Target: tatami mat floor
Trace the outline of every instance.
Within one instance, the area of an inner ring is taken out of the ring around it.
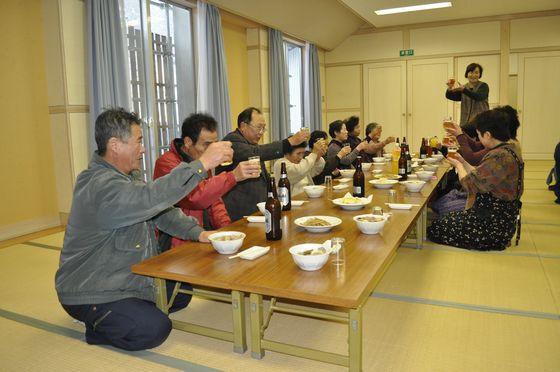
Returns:
[[[502,252],[479,253],[428,243],[422,251],[403,247],[364,308],[363,368],[368,371],[560,371],[560,242],[560,205],[553,205],[554,195],[545,188],[544,181],[552,162],[527,161],[522,237],[519,247],[513,246]],[[261,360],[252,359],[249,352],[242,355],[232,353],[232,344],[174,330],[165,344],[150,351],[130,353],[107,347],[89,346],[83,340],[83,326],[73,321],[60,307],[54,289],[54,278],[64,233],[60,232],[0,249],[0,370],[5,371],[159,371],[176,370],[205,371],[214,369],[238,371],[267,370],[339,371],[344,368],[270,352]],[[341,353],[346,351],[346,327],[340,324],[278,314],[273,317],[267,336],[273,340],[295,342],[301,345]],[[194,298],[188,309],[172,316],[226,329],[231,327],[227,305]]]

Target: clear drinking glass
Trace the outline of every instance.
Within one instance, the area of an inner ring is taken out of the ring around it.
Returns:
[[[340,266],[338,265],[343,265],[345,261],[345,251],[344,247],[345,239],[341,237],[334,237],[332,238],[331,239],[331,247],[333,251],[334,258],[332,262],[335,265]]]
[[[388,195],[388,203],[393,204],[397,203],[397,195],[395,190],[389,190]]]
[[[327,175],[326,177],[325,175],[325,186],[327,190],[332,190],[333,185],[332,181],[332,177],[331,175]]]
[[[382,217],[383,215],[383,211],[382,207],[378,206],[374,206],[372,209],[372,213],[374,216],[378,216]]]
[[[259,166],[260,167],[261,165],[260,160],[260,156],[252,156],[248,158],[248,161],[257,163]]]

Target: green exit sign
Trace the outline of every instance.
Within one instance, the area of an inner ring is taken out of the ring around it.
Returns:
[[[412,49],[408,49],[406,50],[400,50],[400,55],[401,57],[406,56],[413,56],[414,54],[414,50]]]

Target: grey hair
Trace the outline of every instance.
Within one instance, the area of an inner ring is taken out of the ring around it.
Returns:
[[[371,122],[373,123],[369,123],[366,127],[366,132],[365,130],[366,137],[369,136],[370,133],[375,130],[375,128],[379,126],[379,124],[375,122]]]
[[[97,118],[95,124],[95,138],[98,149],[98,154],[101,156],[105,155],[107,148],[107,144],[110,138],[114,137],[118,139],[122,142],[128,141],[131,135],[131,125],[141,125],[142,123],[140,118],[134,113],[128,112],[121,108],[107,108]]]

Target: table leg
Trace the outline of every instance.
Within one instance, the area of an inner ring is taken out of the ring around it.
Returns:
[[[166,283],[166,279],[156,278],[154,279],[156,288],[155,287],[156,295],[156,305],[160,310],[166,314],[168,314],[167,292]]]
[[[231,294],[232,302],[233,324],[233,334],[234,352],[242,354],[247,350],[246,337],[245,316],[245,312],[244,293],[239,291],[232,291]]]
[[[349,371],[362,371],[362,306],[357,309],[351,309],[349,313],[349,322],[348,326],[349,338]]]
[[[422,229],[423,235],[423,240],[426,241],[427,239],[427,217],[428,209],[427,205],[423,207],[422,214],[422,222],[423,224]]]
[[[262,332],[261,332],[263,321],[263,308],[262,295],[252,293],[250,296],[250,308],[251,330],[251,356],[256,359],[262,359],[264,355],[264,350],[262,347]]]
[[[416,248],[418,249],[422,248],[423,242],[423,227],[422,216],[422,212],[421,212],[416,221]]]

